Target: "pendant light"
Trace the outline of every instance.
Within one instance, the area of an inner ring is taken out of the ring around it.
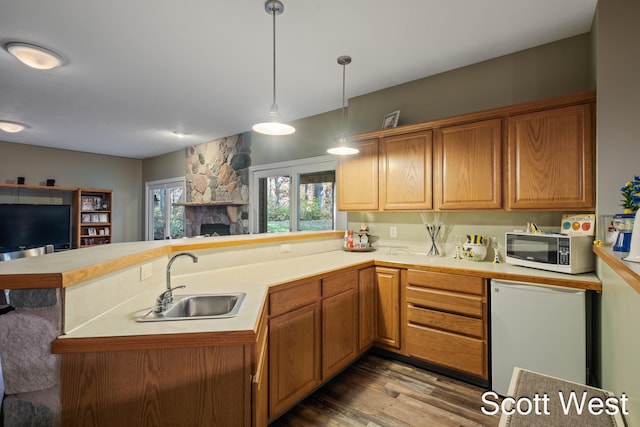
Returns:
[[[351,64],[351,56],[339,56],[337,60],[338,64],[342,65],[343,69],[342,90],[342,134],[338,141],[338,145],[327,150],[328,154],[341,155],[350,155],[357,154],[359,150],[349,145],[346,136],[345,106],[345,83],[346,65]]]
[[[272,15],[273,19],[273,102],[270,109],[269,116],[269,121],[253,125],[252,129],[259,133],[270,135],[288,135],[295,132],[295,128],[287,124],[280,122],[280,116],[278,110],[278,106],[276,102],[276,35],[275,31],[276,27],[276,15],[279,15],[283,13],[284,7],[282,2],[278,0],[266,0],[265,7],[266,12]]]

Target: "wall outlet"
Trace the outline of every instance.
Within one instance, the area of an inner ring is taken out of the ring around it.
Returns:
[[[280,247],[280,253],[289,253],[291,250],[291,245],[289,244],[281,244]]]
[[[145,280],[151,277],[152,275],[152,263],[147,263],[140,266],[140,281]]]
[[[390,238],[397,238],[397,227],[395,226],[390,226],[389,230]]]

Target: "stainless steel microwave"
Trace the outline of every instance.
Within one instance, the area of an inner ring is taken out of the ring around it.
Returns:
[[[595,261],[595,256],[592,250],[594,236],[569,235],[554,233],[507,232],[505,238],[506,245],[505,254],[506,263],[564,273],[575,274],[594,271]]]

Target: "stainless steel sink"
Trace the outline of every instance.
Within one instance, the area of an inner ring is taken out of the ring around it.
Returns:
[[[161,313],[151,312],[144,316],[138,318],[135,320],[141,322],[150,321],[164,321],[198,319],[204,319],[227,318],[237,316],[246,295],[245,293],[226,293],[223,294],[176,295],[174,298],[174,303],[165,311]]]

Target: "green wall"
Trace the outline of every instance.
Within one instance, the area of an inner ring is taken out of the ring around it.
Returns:
[[[25,176],[26,184],[42,185],[48,177],[56,180],[56,186],[113,189],[113,223],[112,232],[114,242],[141,240],[143,219],[143,195],[140,191],[140,183],[142,179],[142,160],[80,152],[4,142],[0,142],[0,183],[16,183],[17,176]],[[24,201],[28,203],[51,203],[49,195],[43,192],[40,201],[34,200],[26,201],[14,190],[0,189],[0,202],[13,203]],[[69,204],[70,193],[64,202]]]
[[[383,117],[390,112],[400,109],[399,125],[415,123],[524,102],[595,89],[591,63],[591,37],[587,33],[429,77],[349,99],[347,119],[348,135],[380,130]],[[290,123],[298,130],[290,136],[276,137],[252,133],[252,164],[257,165],[314,156],[324,155],[341,133],[341,118],[340,109]]]
[[[637,127],[640,116],[640,57],[638,53],[640,3],[636,0],[599,0],[594,29],[596,40],[595,47],[596,78],[598,90],[597,113],[597,213],[602,214],[620,213],[620,187],[635,174],[640,175],[640,146]],[[618,395],[624,392],[629,396],[629,414],[625,419],[629,426],[640,426],[640,342],[637,329],[640,324],[640,295],[629,287],[622,279],[603,263],[599,262],[598,273],[603,283],[603,291],[600,298],[601,322],[601,370],[602,386]]]

